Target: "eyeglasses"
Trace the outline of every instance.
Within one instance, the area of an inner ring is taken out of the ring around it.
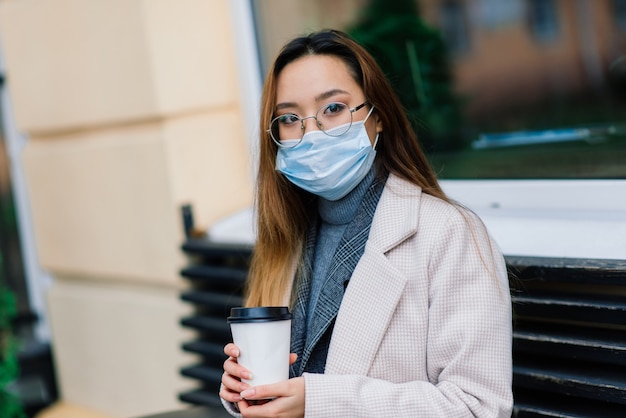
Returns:
[[[353,113],[359,110],[369,103],[366,101],[362,104],[350,109],[345,103],[337,102],[333,102],[325,105],[320,108],[315,115],[302,118],[293,113],[289,113],[277,116],[271,121],[268,132],[273,140],[279,147],[286,148],[290,148],[294,147],[300,143],[304,135],[305,131],[304,120],[314,118],[318,128],[327,135],[333,137],[341,136],[349,130],[352,124],[353,118]]]

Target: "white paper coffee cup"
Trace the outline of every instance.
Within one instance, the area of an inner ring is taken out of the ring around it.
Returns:
[[[234,344],[238,346],[240,354],[236,361],[252,373],[252,379],[242,381],[253,386],[275,383],[289,379],[289,363],[291,328],[291,315],[287,307],[258,307],[248,308],[239,307],[231,309],[231,313],[227,320],[230,325]]]

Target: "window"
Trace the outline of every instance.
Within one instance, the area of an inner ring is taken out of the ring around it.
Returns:
[[[461,54],[470,48],[467,24],[464,5],[459,0],[449,0],[443,2],[441,6],[441,28],[443,37],[450,50],[454,54]]]
[[[588,19],[584,30],[585,42],[581,42],[579,32],[562,33],[562,38],[548,50],[521,31],[474,29],[481,40],[481,47],[468,52],[464,59],[454,61],[455,89],[464,100],[463,113],[464,136],[461,147],[434,154],[430,157],[441,176],[448,179],[626,179],[626,116],[623,57],[609,62],[600,61],[601,51],[611,49],[613,38],[605,36],[607,28]],[[557,12],[553,0],[529,1],[538,33],[552,33]],[[577,13],[560,13],[568,27],[580,27]],[[596,2],[590,4],[592,14],[600,12],[601,5]],[[521,10],[518,22],[524,22]],[[515,28],[515,20],[511,20],[510,27]],[[589,72],[590,66],[598,71]],[[625,34],[620,42],[626,42]]]
[[[516,23],[523,14],[525,4],[525,0],[476,0],[472,7],[473,13],[473,20],[477,26],[485,29],[492,30],[509,27],[512,23]]]
[[[626,45],[626,32],[600,25],[592,18],[588,22],[595,36],[586,38],[584,47],[578,33],[560,28],[578,27],[576,12],[565,13],[577,2],[546,0],[478,0],[474,2],[434,0],[419,3],[419,15],[428,26],[439,28],[449,50],[463,53],[451,55],[452,87],[460,99],[462,114],[459,124],[463,139],[452,147],[438,147],[429,156],[448,194],[477,211],[485,221],[506,254],[538,256],[624,259],[626,255],[626,136],[626,88],[618,88],[608,75],[612,71],[624,87],[624,57],[597,61],[601,78],[591,78],[582,56],[605,56],[588,52],[614,50],[614,45]],[[253,4],[264,11],[256,16],[273,16],[256,21],[261,43],[270,47],[262,48],[269,62],[283,40],[297,34],[328,26],[348,31],[371,1],[345,1],[353,7],[353,19],[342,19],[317,25],[302,14],[289,12],[289,25],[282,25],[281,10],[285,0],[255,0]],[[625,0],[613,0],[614,19],[620,27],[624,27],[626,8]],[[593,15],[603,12],[606,2],[586,2]],[[322,7],[305,0],[289,0],[292,6]],[[341,15],[325,9],[327,20]]]
[[[538,41],[545,42],[549,42],[555,40],[558,34],[558,19],[556,6],[554,0],[528,0],[528,8],[530,29],[533,35]]]
[[[612,0],[612,13],[615,24],[617,28],[623,31],[626,31],[626,2],[623,0]]]

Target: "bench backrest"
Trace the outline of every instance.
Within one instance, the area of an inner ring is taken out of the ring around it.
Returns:
[[[514,371],[515,417],[537,416],[564,417],[626,416],[626,260],[589,260],[516,257],[508,256],[506,260],[508,265],[514,313]],[[224,358],[223,347],[231,338],[226,318],[231,307],[240,306],[252,248],[247,246],[216,244],[202,240],[188,239],[183,246],[183,251],[188,255],[190,264],[180,272],[189,282],[189,289],[182,293],[181,298],[195,306],[195,315],[181,319],[181,325],[197,330],[197,338],[183,344],[183,350],[200,356],[197,363],[181,369],[181,374],[200,382],[197,389],[180,394],[181,401],[208,406],[219,404],[218,394]]]

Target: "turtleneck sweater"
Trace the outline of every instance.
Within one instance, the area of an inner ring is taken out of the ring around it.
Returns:
[[[333,201],[318,197],[318,208],[319,220],[317,237],[311,281],[310,296],[307,313],[307,331],[310,327],[311,322],[321,290],[324,286],[330,264],[348,224],[352,221],[367,191],[375,178],[375,172],[373,167],[363,180],[351,191],[341,199]]]

